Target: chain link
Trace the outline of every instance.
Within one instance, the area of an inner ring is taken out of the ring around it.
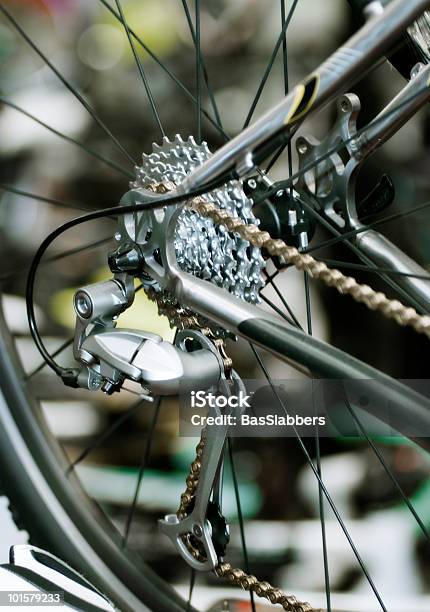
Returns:
[[[246,573],[240,569],[233,569],[229,563],[221,563],[214,570],[216,575],[222,578],[226,578],[234,585],[240,587],[245,590],[255,592],[257,596],[268,599],[272,605],[281,605],[286,612],[322,612],[321,609],[316,609],[306,602],[300,602],[294,595],[288,595],[280,589],[274,587],[268,582],[259,580],[254,576]]]

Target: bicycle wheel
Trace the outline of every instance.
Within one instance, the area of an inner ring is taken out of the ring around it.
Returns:
[[[62,452],[46,424],[32,386],[27,383],[42,370],[24,372],[6,324],[1,318],[1,377],[2,393],[0,461],[2,477],[2,488],[10,499],[19,519],[29,532],[32,539],[67,561],[83,573],[120,608],[133,610],[144,609],[161,610],[190,609],[190,603],[180,598],[169,584],[169,580],[160,576],[139,556],[125,547],[144,468],[150,451],[159,405],[155,405],[153,417],[144,426],[148,436],[131,513],[126,522],[125,539],[94,503],[90,501],[70,469],[70,461]],[[267,316],[262,314],[263,324],[257,329],[239,328],[243,337],[276,354],[292,358],[315,374],[343,378],[377,378],[381,384],[379,398],[390,393],[394,403],[406,413],[405,426],[412,420],[424,431],[428,426],[428,409],[425,400],[407,388],[375,372],[346,353],[325,346],[293,329],[263,323]],[[216,100],[207,82],[209,102],[213,105],[213,112],[202,109],[202,89],[208,77],[201,48],[201,6],[197,1],[193,17],[184,1],[184,24],[188,24],[195,45],[197,126],[197,154],[202,137],[203,120],[207,118],[222,136],[212,136],[218,143],[225,133],[219,122]],[[324,522],[322,496],[326,493],[320,474],[320,450],[317,442],[315,462],[311,459],[305,445],[300,444],[319,482],[320,509],[323,532],[323,550],[328,610],[330,605],[327,552],[325,546]],[[289,15],[281,1],[281,34],[277,41],[276,52],[282,47],[284,52],[280,68],[284,74],[286,91],[288,86],[285,33],[299,3],[294,2]],[[101,129],[105,131],[128,160],[132,159],[105,124],[75,89],[73,85],[58,72],[66,86],[74,92]],[[114,8],[102,1],[103,9],[125,27],[124,37],[132,42],[132,52],[137,55],[136,46],[139,42],[127,25],[119,1]],[[156,125],[164,133],[145,65],[138,61],[138,68]],[[382,609],[387,609],[346,528],[345,535],[351,540],[353,551]],[[35,48],[31,31],[22,31],[10,12],[0,6],[10,25],[29,38],[34,50],[40,55],[39,44]],[[271,60],[245,123],[250,123],[273,64]],[[376,268],[404,298],[407,293],[385,270]],[[309,277],[305,276],[308,328],[312,331],[312,318],[310,311]],[[168,155],[174,156],[174,145],[183,146],[184,142],[172,140],[163,143]],[[81,56],[85,58],[89,35],[80,39],[78,47]],[[226,13],[226,35],[235,29],[235,23]],[[122,162],[108,158],[108,164],[122,172]],[[253,347],[259,364],[267,375],[265,362]],[[71,463],[87,456],[86,448]],[[131,406],[123,415],[135,413],[137,407]],[[47,56],[41,57],[51,68],[55,68]],[[277,309],[289,307],[284,299]],[[234,486],[235,498],[239,501],[238,488]],[[255,7],[257,21],[261,10]],[[262,288],[263,282],[257,281],[257,289]],[[366,265],[366,271],[370,273],[373,267]],[[237,514],[241,519],[240,502]],[[288,157],[292,164],[291,147]],[[297,322],[296,316],[286,313]],[[154,148],[154,156],[161,150]],[[233,474],[233,485],[237,484]],[[401,431],[401,423],[396,423]]]

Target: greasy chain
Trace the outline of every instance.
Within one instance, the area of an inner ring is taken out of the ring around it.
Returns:
[[[273,604],[280,604],[286,612],[319,612],[308,603],[297,600],[295,596],[289,595],[265,581],[260,581],[254,576],[246,573],[240,569],[232,567],[229,563],[221,562],[214,569],[216,576],[228,579],[232,584],[245,590],[254,592],[257,596],[268,599]],[[224,340],[216,337],[212,330],[207,327],[203,327],[204,323],[198,316],[184,309],[177,304],[171,303],[168,297],[149,287],[146,291],[148,298],[157,303],[159,314],[167,317],[171,326],[181,329],[197,329],[211,340],[217,349],[223,362],[225,376],[229,379],[232,366],[232,361],[226,353]],[[195,497],[201,469],[201,463],[205,442],[206,430],[202,429],[200,440],[196,448],[196,456],[190,467],[189,473],[186,479],[186,489],[181,495],[179,507],[176,514],[179,520],[184,520],[188,515]],[[201,558],[201,551],[195,547],[190,539],[185,538],[188,549],[196,558]]]
[[[214,572],[217,577],[228,579],[232,584],[245,590],[255,592],[257,596],[267,598],[271,604],[280,604],[286,612],[319,612],[308,603],[299,601],[295,596],[289,595],[265,581],[260,581],[255,576],[245,573],[242,569],[234,568],[228,563],[222,562],[215,567]],[[200,441],[196,448],[196,456],[190,467],[190,471],[186,480],[186,490],[181,496],[180,504],[177,514],[178,518],[182,520],[186,518],[188,514],[188,510],[195,496],[197,486],[201,468],[201,461],[205,444],[205,430],[203,430]],[[199,556],[198,551],[195,551],[195,557]]]
[[[188,200],[185,205],[201,216],[209,218],[217,225],[223,226],[230,232],[235,233],[255,247],[266,250],[270,256],[280,258],[284,263],[292,265],[298,269],[306,272],[313,278],[320,280],[330,287],[334,287],[339,293],[351,296],[354,300],[367,306],[370,310],[379,311],[387,318],[395,320],[400,326],[410,326],[418,333],[423,334],[430,338],[430,315],[420,315],[414,308],[406,306],[399,301],[390,299],[382,292],[377,292],[367,285],[358,283],[353,277],[344,275],[339,269],[330,268],[324,263],[317,260],[310,255],[300,253],[298,249],[287,245],[282,239],[273,239],[268,232],[260,230],[256,224],[248,224],[240,218],[232,216],[228,211],[221,209],[211,202],[205,201],[201,196]],[[165,193],[177,187],[173,182],[166,182],[152,185],[148,188],[157,193]]]
[[[248,224],[212,203],[198,197],[187,202],[186,206],[198,214],[211,219],[215,224],[224,226],[231,232],[235,233],[255,247],[266,250],[270,256],[275,256],[303,271],[343,294],[348,294],[355,300],[366,305],[369,309],[379,311],[386,317],[394,320],[402,326],[411,326],[416,332],[430,336],[430,316],[424,316],[397,300],[391,300],[384,293],[374,291],[371,287],[358,283],[354,278],[346,276],[337,269],[331,268],[307,254],[302,254],[294,247],[289,246],[282,240],[272,238],[269,233],[261,230],[254,224]],[[292,595],[288,595],[265,581],[260,581],[254,576],[232,566],[228,563],[222,562],[213,570],[218,577],[226,578],[234,585],[269,600],[271,604],[280,604],[286,612],[319,612],[308,603],[299,601]],[[157,303],[159,314],[168,317],[170,325],[182,329],[198,329],[211,340],[218,350],[223,361],[226,377],[229,378],[232,367],[232,360],[226,354],[224,340],[217,337],[204,320],[194,313],[182,307],[167,295],[149,288],[145,291],[149,298]],[[186,490],[182,493],[177,515],[180,520],[184,520],[188,515],[195,497],[201,469],[201,463],[205,442],[205,432],[203,428],[200,440],[196,448],[196,455],[186,480]],[[153,191],[164,193],[174,188],[175,184],[167,183],[150,186]],[[201,557],[201,552],[194,547],[192,541],[188,539],[188,545],[195,558]]]
[[[327,285],[335,288],[339,293],[351,295],[355,300],[366,305],[369,309],[379,311],[386,317],[394,320],[402,326],[411,326],[416,332],[427,335],[430,339],[430,316],[417,313],[415,309],[406,306],[399,301],[389,299],[384,293],[373,290],[370,286],[358,283],[354,278],[345,275],[337,269],[329,268],[326,264],[315,259],[310,254],[302,254],[294,247],[289,246],[282,240],[272,238],[268,232],[260,230],[256,224],[246,224],[242,219],[231,216],[228,212],[199,197],[188,202],[187,206],[202,216],[212,219],[215,224],[224,226],[231,232],[235,233],[255,247],[265,249],[271,256],[275,256],[303,271],[307,272],[311,277],[321,280]]]

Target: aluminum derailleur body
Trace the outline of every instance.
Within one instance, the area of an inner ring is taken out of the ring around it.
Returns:
[[[83,287],[76,292],[74,300],[76,315],[76,323],[74,343],[74,357],[83,367],[78,377],[78,386],[92,390],[100,389],[109,394],[119,390],[126,379],[139,383],[153,394],[160,395],[172,395],[192,389],[207,389],[218,384],[223,369],[221,359],[212,344],[200,332],[192,332],[194,340],[193,350],[187,350],[187,343],[180,343],[180,335],[175,344],[165,341],[158,335],[140,330],[116,328],[118,316],[133,303],[134,295],[133,277],[123,274],[118,274],[111,280]]]

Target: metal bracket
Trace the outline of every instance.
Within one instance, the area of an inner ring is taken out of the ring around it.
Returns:
[[[296,146],[299,157],[299,169],[304,171],[299,178],[296,189],[317,199],[325,216],[341,229],[347,231],[360,225],[356,206],[355,193],[356,180],[363,156],[354,139],[357,133],[356,121],[361,108],[360,99],[354,94],[346,94],[337,101],[338,113],[338,118],[336,123],[322,143],[311,136],[302,136],[297,139]],[[310,170],[305,171],[306,167],[320,158],[324,159]],[[332,152],[343,144],[345,145],[337,152]]]
[[[207,510],[211,495],[215,487],[229,426],[225,424],[211,427],[208,431],[201,459],[201,468],[196,491],[194,507],[189,516],[181,521],[176,514],[170,514],[159,520],[159,528],[172,542],[179,553],[192,568],[201,571],[208,571],[213,569],[217,566],[219,561],[212,539],[212,531],[211,524],[207,518]],[[205,560],[200,560],[194,557],[184,538],[189,533],[200,542],[205,552]],[[224,379],[221,389],[227,396],[233,392],[245,391],[244,385],[237,373],[233,370],[233,390]],[[218,411],[215,415],[222,414]]]

